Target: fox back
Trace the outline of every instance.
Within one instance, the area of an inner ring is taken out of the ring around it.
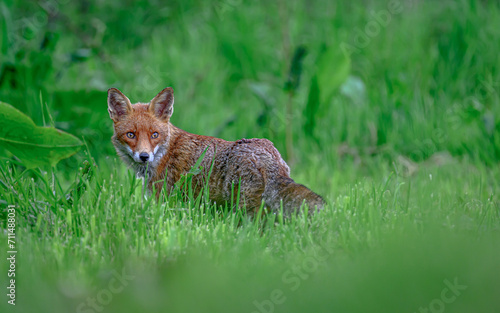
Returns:
[[[262,203],[276,213],[282,208],[287,215],[306,203],[311,211],[322,208],[325,204],[323,198],[304,186],[296,183],[289,176],[290,170],[278,151],[268,139],[243,139],[232,142],[213,137],[191,134],[176,127],[170,123],[174,103],[173,88],[167,87],[148,103],[131,104],[128,98],[117,89],[113,88],[108,90],[108,111],[114,123],[114,133],[112,140],[118,154],[140,177],[145,177],[149,190],[155,190],[158,199],[163,189],[169,194],[177,181],[193,167],[204,152],[200,166],[203,170],[193,177],[193,188],[196,196],[208,184],[210,201],[222,205],[237,198],[240,191],[240,207],[247,209],[251,215],[261,207]]]

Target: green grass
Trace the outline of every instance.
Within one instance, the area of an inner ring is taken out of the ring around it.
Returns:
[[[15,308],[0,300],[0,312],[410,312],[498,312],[500,246],[500,136],[499,55],[495,43],[500,41],[500,7],[493,1],[402,1],[403,8],[365,47],[350,55],[349,80],[312,113],[308,109],[309,86],[324,47],[339,49],[341,43],[355,44],[355,35],[375,18],[370,14],[388,8],[385,1],[339,2],[204,2],[191,0],[165,4],[149,2],[72,4],[55,6],[45,22],[33,26],[34,16],[44,16],[45,9],[11,1],[0,4],[0,63],[0,100],[11,104],[32,117],[37,125],[53,120],[56,127],[85,139],[86,149],[52,168],[28,170],[0,146],[0,218],[2,222],[0,249],[7,251],[7,205],[16,204],[16,284],[17,300]],[[240,212],[201,205],[174,196],[165,204],[143,195],[142,184],[118,159],[110,141],[113,126],[106,109],[106,89],[116,86],[135,101],[148,101],[166,86],[173,86],[176,96],[173,123],[187,131],[229,139],[268,137],[291,164],[293,178],[324,196],[329,206],[309,218],[299,215],[286,220],[272,215],[253,221]],[[299,84],[290,102],[284,89],[292,56],[299,44],[307,48]],[[0,258],[2,289],[7,285],[8,260]],[[304,129],[306,115],[313,118],[314,134]],[[292,129],[292,155],[288,155],[287,129]],[[467,286],[450,293],[450,283]],[[286,116],[287,102],[293,115]],[[97,308],[88,305],[97,298]]]

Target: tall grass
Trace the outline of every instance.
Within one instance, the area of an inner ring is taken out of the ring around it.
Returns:
[[[9,203],[17,206],[17,304],[15,308],[0,300],[0,310],[35,312],[178,312],[333,312],[417,312],[421,311],[497,312],[499,243],[500,112],[498,88],[500,60],[494,44],[500,40],[500,7],[493,1],[401,1],[403,9],[363,47],[349,56],[349,76],[327,101],[308,112],[311,85],[324,49],[340,49],[341,43],[355,44],[355,36],[389,6],[386,1],[273,3],[233,1],[208,2],[192,1],[170,2],[87,2],[37,7],[11,1],[2,2],[0,98],[31,116],[39,126],[52,119],[55,126],[86,140],[86,149],[54,167],[28,170],[0,146],[0,219],[5,220]],[[111,144],[112,123],[107,114],[105,91],[111,86],[121,88],[134,102],[151,100],[165,86],[174,86],[176,101],[172,123],[190,132],[218,136],[228,140],[253,137],[269,137],[286,158],[293,154],[292,177],[326,197],[328,208],[310,217],[298,215],[286,220],[272,214],[256,221],[239,212],[175,196],[162,203],[143,193],[142,183],[119,161]],[[300,80],[291,97],[286,88],[293,50],[305,47]],[[0,235],[0,247],[7,249],[7,235]],[[8,269],[7,259],[0,258],[1,269]],[[453,293],[449,285],[467,286]],[[2,270],[2,284],[7,281],[7,272]]]

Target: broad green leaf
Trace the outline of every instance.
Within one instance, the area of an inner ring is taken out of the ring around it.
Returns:
[[[351,64],[349,56],[342,52],[343,51],[339,48],[335,46],[327,49],[320,55],[318,59],[316,72],[321,98],[321,103],[324,104],[329,102],[334,93],[348,77],[351,69]]]
[[[334,48],[330,47],[322,52],[318,58],[317,63],[316,71],[311,80],[307,104],[304,110],[304,122],[303,126],[306,134],[311,137],[314,137],[314,129],[316,125],[316,119],[320,112],[320,108],[327,106],[335,92],[347,79],[351,69],[351,65],[349,56],[343,53],[340,48]]]
[[[69,157],[77,152],[82,147],[82,142],[77,138],[72,135],[50,127],[37,127],[30,118],[12,106],[4,102],[0,102],[0,142],[1,146],[8,150],[20,159],[26,167],[31,168],[47,165],[54,165],[62,159]]]

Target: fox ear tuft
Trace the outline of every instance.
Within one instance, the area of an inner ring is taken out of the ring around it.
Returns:
[[[121,118],[130,113],[133,109],[129,99],[122,93],[118,89],[114,88],[110,88],[108,91],[108,110],[110,117],[114,122],[118,122]]]
[[[158,118],[166,121],[170,118],[173,113],[174,95],[172,87],[167,87],[160,92],[156,97],[152,99],[149,106],[149,110]]]

